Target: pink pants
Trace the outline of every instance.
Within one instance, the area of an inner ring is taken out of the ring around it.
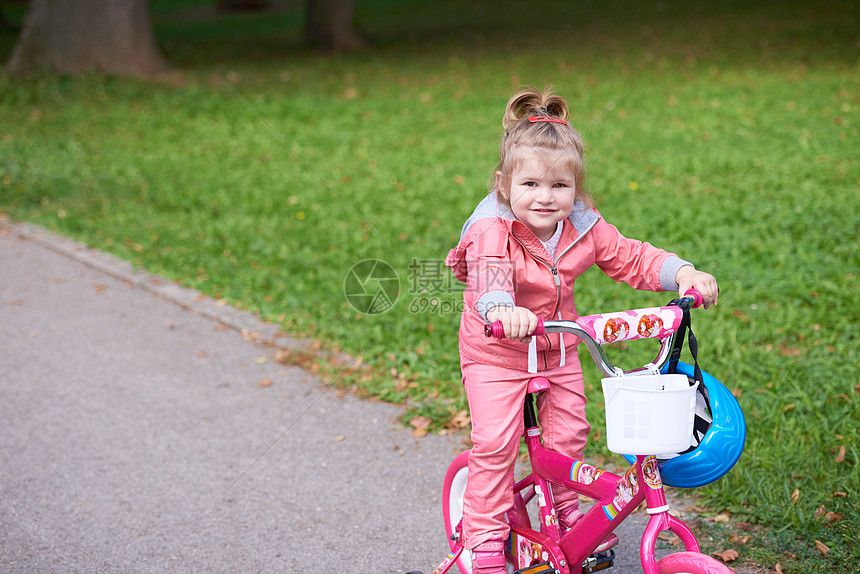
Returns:
[[[586,400],[581,367],[576,353],[568,353],[567,365],[533,373],[509,368],[476,363],[464,357],[461,365],[465,389],[471,412],[473,446],[469,459],[469,473],[464,499],[463,518],[464,546],[470,549],[489,539],[505,539],[510,531],[502,516],[513,504],[514,467],[524,429],[522,409],[529,379],[538,376],[547,377],[552,388],[540,398],[538,416],[543,433],[543,442],[546,447],[581,461],[590,427],[585,417]],[[553,495],[558,513],[579,506],[576,493],[553,485]]]

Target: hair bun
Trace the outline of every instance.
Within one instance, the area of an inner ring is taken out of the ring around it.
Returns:
[[[516,93],[508,102],[503,119],[503,128],[508,129],[530,116],[549,116],[568,121],[569,111],[567,102],[560,96],[554,94],[550,85],[540,93],[536,88],[529,86]]]

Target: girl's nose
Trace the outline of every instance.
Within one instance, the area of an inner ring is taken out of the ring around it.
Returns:
[[[550,203],[552,200],[552,190],[549,188],[543,186],[539,186],[534,198],[541,203]]]

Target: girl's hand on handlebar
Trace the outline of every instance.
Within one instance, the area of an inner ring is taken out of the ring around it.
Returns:
[[[719,290],[716,279],[710,274],[697,270],[691,266],[685,265],[679,269],[676,275],[676,281],[679,286],[679,294],[684,295],[688,290],[693,289],[697,290],[702,294],[704,307],[707,309],[712,305],[716,305],[718,300]]]
[[[506,337],[510,339],[515,339],[527,343],[538,324],[538,319],[536,315],[526,308],[522,307],[506,306],[500,306],[488,311],[486,315],[488,322],[491,324],[498,320],[502,323]]]

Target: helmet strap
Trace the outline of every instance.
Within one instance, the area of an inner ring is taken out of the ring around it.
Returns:
[[[707,391],[704,385],[702,373],[698,363],[698,342],[692,330],[691,323],[691,315],[689,309],[682,307],[683,311],[683,315],[682,320],[676,332],[672,350],[670,354],[668,366],[668,373],[673,374],[677,372],[677,367],[684,344],[684,340],[686,336],[690,353],[693,359],[694,367],[693,381],[700,383],[699,388],[704,396],[708,410],[711,408]],[[671,303],[679,302],[677,299]]]

